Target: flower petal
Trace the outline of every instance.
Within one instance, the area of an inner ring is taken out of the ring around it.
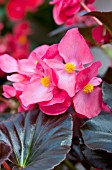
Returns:
[[[15,97],[16,95],[16,89],[15,91],[14,87],[7,85],[3,85],[3,89],[4,93],[3,91],[3,96],[7,98]]]
[[[34,104],[39,102],[48,101],[52,99],[53,95],[52,91],[50,91],[50,87],[45,87],[40,83],[40,79],[27,85],[26,86],[23,91],[22,95],[20,97],[22,104],[26,107],[31,104]]]
[[[99,83],[99,78],[93,78],[96,77],[98,73],[98,69],[101,65],[101,63],[102,62],[98,61],[91,64],[91,65],[84,69],[79,72],[76,77],[76,92],[77,92],[83,89],[84,85],[85,86],[92,81],[93,85],[96,84],[96,79]]]
[[[60,55],[62,56],[66,63],[71,62],[76,63],[76,65],[80,65],[82,62],[82,64],[86,64],[90,63],[93,59],[93,57],[84,39],[80,33],[79,32],[77,28],[72,28],[74,29],[70,29],[65,35],[62,39],[59,44],[59,49],[58,47]]]
[[[58,87],[61,89],[65,90],[71,98],[72,97],[75,95],[75,89],[76,77],[76,73],[75,72],[71,73],[67,73],[65,70],[61,70],[57,72],[58,76],[59,76]]]
[[[8,73],[17,72],[18,70],[18,64],[16,60],[14,58],[7,54],[3,54],[5,55],[1,55],[0,58],[0,69],[5,72]]]
[[[92,92],[87,94],[88,93],[84,93],[83,91],[78,92],[73,99],[74,109],[75,107],[76,112],[87,117],[87,118],[91,118],[96,116],[100,113],[102,104],[102,100],[101,89],[99,87],[95,87],[93,91]]]
[[[7,76],[7,80],[14,82],[20,82],[26,79],[25,76],[18,74],[14,74],[10,76]]]

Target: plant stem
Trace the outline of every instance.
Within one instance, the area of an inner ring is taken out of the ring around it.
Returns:
[[[5,170],[11,170],[10,166],[4,161],[4,163],[2,164]]]
[[[91,11],[84,2],[81,2],[81,6],[88,12],[92,12]],[[103,25],[101,21],[99,21],[96,17],[92,17],[96,22],[97,24],[102,26]]]
[[[68,170],[77,170],[72,164],[69,160],[65,159],[67,160],[64,160],[65,165],[70,169]]]

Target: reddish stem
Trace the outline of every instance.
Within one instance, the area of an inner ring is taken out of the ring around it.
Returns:
[[[81,2],[81,6],[88,12],[92,12],[91,11],[87,6],[85,3]],[[98,25],[103,25],[101,21],[99,21],[96,17],[92,17],[96,22]]]
[[[11,170],[10,166],[4,161],[4,163],[2,164],[5,170]]]

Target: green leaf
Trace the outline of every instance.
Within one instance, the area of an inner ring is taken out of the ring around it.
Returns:
[[[112,12],[103,12],[95,11],[93,12],[88,13],[85,15],[89,16],[93,16],[100,20],[105,26],[112,36]]]
[[[103,82],[102,89],[103,99],[106,104],[107,104],[110,109],[112,109],[112,84],[109,84],[105,82]]]
[[[91,149],[96,150],[101,150],[106,151],[112,153],[112,114],[103,113],[98,116],[94,118],[93,118],[85,123],[82,127],[81,130],[85,145]]]
[[[30,111],[27,113],[19,113],[17,114],[7,121],[0,124],[0,139],[12,147],[12,151],[13,151],[9,159],[16,166],[12,169],[15,170],[19,170],[19,168],[22,168],[26,170],[48,170],[53,168],[66,158],[66,154],[70,149],[71,142],[72,136],[72,120],[70,115],[66,113],[62,115],[56,116],[50,116],[46,115],[39,110],[32,110],[34,111]]]

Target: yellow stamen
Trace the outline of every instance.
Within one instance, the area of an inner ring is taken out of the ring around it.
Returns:
[[[27,41],[27,37],[22,35],[22,36],[19,37],[18,40],[20,44],[24,45]]]
[[[83,92],[88,93],[92,92],[94,88],[95,87],[91,84],[87,84],[83,89]]]
[[[75,65],[72,63],[66,63],[64,67],[64,68],[67,72],[68,73],[72,73],[75,69]]]
[[[40,81],[43,86],[48,87],[50,84],[50,79],[46,76],[44,76],[44,77],[40,79]]]
[[[36,60],[35,63],[36,66],[38,64],[38,60]]]

